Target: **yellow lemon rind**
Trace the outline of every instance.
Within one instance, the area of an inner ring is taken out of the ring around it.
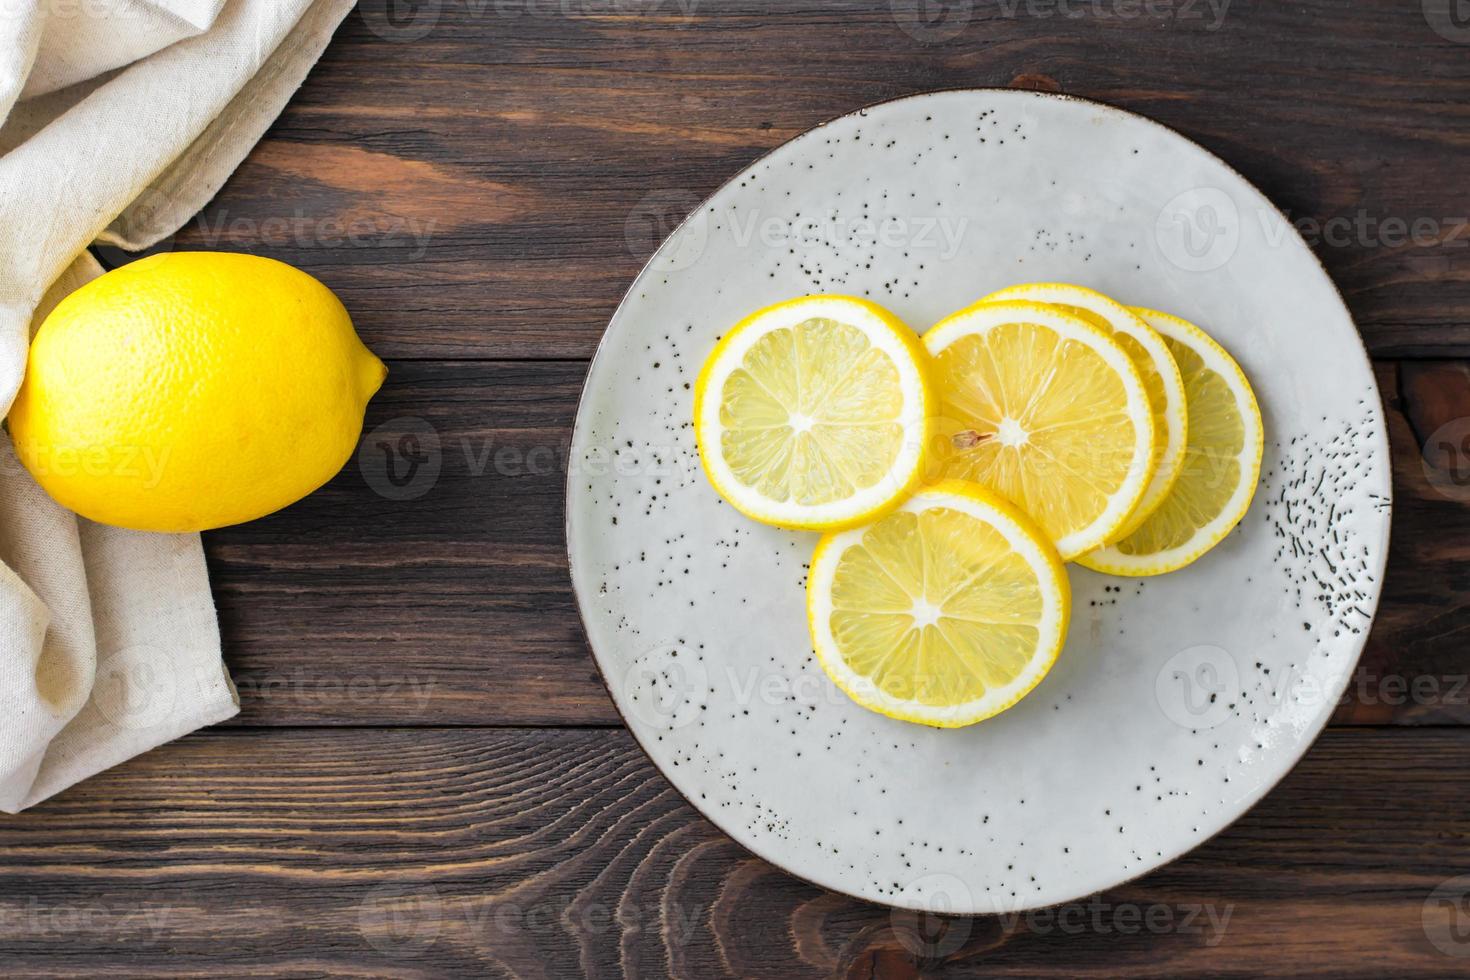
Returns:
[[[1063,304],[1087,310],[1104,320],[1117,332],[1129,336],[1143,348],[1163,382],[1165,426],[1158,436],[1161,443],[1157,468],[1135,510],[1109,541],[1121,540],[1143,523],[1167,496],[1183,469],[1187,439],[1187,404],[1182,376],[1160,334],[1138,313],[1101,292],[1074,284],[1045,282],[1012,286],[988,295],[980,302],[989,302],[1007,299],[1025,299],[1052,304]]]
[[[702,468],[714,489],[742,515],[759,522],[792,530],[827,532],[860,525],[892,511],[920,486],[934,424],[935,396],[926,354],[917,334],[893,313],[868,299],[834,294],[814,294],[778,303],[755,311],[734,325],[715,345],[695,380],[693,416],[695,436]],[[844,501],[807,508],[784,506],[775,501],[767,501],[740,484],[726,468],[718,452],[720,385],[740,363],[744,352],[764,333],[824,315],[859,328],[890,356],[906,385],[912,404],[905,404],[905,452],[886,479],[868,490]]]
[[[230,252],[167,252],[138,260],[91,280],[67,295],[46,316],[32,341],[25,376],[7,420],[17,456],[54,500],[94,522],[142,531],[173,533],[195,532],[254,520],[289,505],[319,488],[338,473],[358,448],[365,407],[388,371],[360,340],[341,301],[323,284],[303,271],[272,259]]]
[[[933,359],[962,337],[984,333],[1010,323],[1031,323],[1051,330],[1064,338],[1089,346],[1119,375],[1127,395],[1128,413],[1135,426],[1136,436],[1129,476],[1112,497],[1108,507],[1091,524],[1053,542],[1063,561],[1070,561],[1113,540],[1137,506],[1154,475],[1156,464],[1153,448],[1157,436],[1142,377],[1126,351],[1102,329],[1053,305],[1021,299],[992,302],[980,301],[941,320],[922,335],[923,345]]]
[[[1019,702],[1041,682],[1055,663],[1065,642],[1070,619],[1071,591],[1064,564],[1045,534],[1024,512],[996,492],[969,481],[950,479],[928,485],[906,500],[899,509],[918,513],[932,507],[946,507],[960,510],[995,527],[1036,573],[1043,595],[1044,616],[1039,630],[1040,638],[1027,670],[993,696],[942,708],[894,698],[870,684],[861,683],[846,664],[831,633],[829,594],[840,555],[861,539],[867,525],[824,535],[813,553],[807,584],[807,610],[809,631],[819,664],[832,682],[860,706],[890,718],[939,728],[959,728],[991,718]]]
[[[1135,306],[1134,311],[1161,333],[1189,346],[1224,379],[1236,396],[1246,428],[1241,467],[1242,478],[1228,506],[1185,545],[1154,555],[1127,555],[1110,545],[1077,559],[1078,563],[1094,571],[1125,577],[1150,577],[1182,569],[1197,560],[1224,540],[1247,514],[1258,483],[1264,444],[1264,428],[1259,406],[1247,377],[1234,359],[1222,346],[1195,324],[1173,315]]]

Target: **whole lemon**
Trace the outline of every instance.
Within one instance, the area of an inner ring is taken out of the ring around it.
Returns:
[[[109,272],[68,295],[43,322],[32,343],[25,378],[8,419],[18,458],[58,503],[96,522],[140,530],[185,533],[234,524],[267,515],[313,492],[339,471],[357,446],[366,403],[382,384],[388,369],[360,342],[345,308],[330,290],[308,274],[273,259],[234,253],[174,253],[151,256]]]

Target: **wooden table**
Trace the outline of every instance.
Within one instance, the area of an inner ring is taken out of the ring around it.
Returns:
[[[1433,928],[1470,889],[1449,880],[1470,870],[1470,495],[1436,491],[1425,466],[1459,475],[1470,443],[1430,434],[1470,412],[1470,25],[1442,17],[1443,1],[1230,3],[1221,16],[1203,0],[978,3],[842,0],[423,0],[389,15],[381,0],[353,13],[289,109],[217,198],[171,246],[258,251],[304,267],[338,292],[392,375],[368,412],[366,454],[314,497],[269,519],[205,536],[227,653],[244,705],[235,722],[162,748],[0,825],[0,975],[190,974],[431,976],[960,976],[1441,976],[1470,974],[1470,935]],[[1062,90],[1152,115],[1221,155],[1299,222],[1344,293],[1377,366],[1393,443],[1396,508],[1388,586],[1355,683],[1317,746],[1258,808],[1183,860],[1055,919],[957,919],[915,953],[914,920],[798,882],[731,843],[676,794],[625,734],[584,644],[568,582],[562,527],[564,460],[579,387],[598,337],[659,227],[764,152],[819,122],[879,99],[946,87],[1010,85]],[[403,488],[385,483],[369,457],[382,451],[440,466],[437,478]]]

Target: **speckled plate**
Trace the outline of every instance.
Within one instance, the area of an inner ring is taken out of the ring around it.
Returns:
[[[728,182],[659,247],[610,323],[587,381],[574,436],[567,504],[568,550],[586,632],[614,700],[640,743],[678,790],[728,834],[775,865],[834,890],[899,907],[973,913],[1015,911],[1085,897],[1175,859],[1240,816],[1288,771],[1326,723],[1357,659],[1378,601],[1391,513],[1386,435],[1373,375],[1348,311],[1318,262],[1275,207],[1223,162],[1181,136],[1139,116],[1085,101],[1024,91],[950,91],[885,103],[830,122],[782,146]],[[693,378],[717,337],[750,309],[809,291],[871,296],[921,331],[952,310],[1006,284],[1043,280],[1072,281],[1200,323],[1237,357],[1256,388],[1268,434],[1260,486],[1243,524],[1209,555],[1174,575],[1136,581],[1070,568],[1075,607],[1068,642],[1052,674],[1016,708],[964,730],[935,730],[886,719],[854,705],[825,678],[811,653],[803,611],[803,575],[815,538],[750,523],[719,499],[699,470],[690,422]],[[690,208],[682,192],[653,192],[628,222],[632,243],[671,208]]]

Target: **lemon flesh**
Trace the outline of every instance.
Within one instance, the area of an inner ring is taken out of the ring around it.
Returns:
[[[1012,286],[985,297],[982,302],[1006,300],[1029,300],[1058,306],[1104,330],[1124,348],[1142,378],[1158,436],[1153,459],[1154,473],[1137,506],[1114,537],[1122,537],[1138,526],[1167,496],[1183,466],[1187,431],[1187,403],[1183,380],[1164,338],[1134,311],[1098,291],[1067,283],[1036,283]]]
[[[1224,349],[1197,326],[1182,319],[1155,311],[1139,309],[1138,313],[1163,335],[1184,379],[1189,415],[1189,434],[1182,471],[1170,494],[1152,514],[1128,536],[1079,560],[1087,568],[1115,574],[1139,576],[1160,574],[1182,568],[1199,558],[1226,537],[1247,512],[1258,480],[1264,437],[1259,407],[1244,373]]]
[[[8,419],[17,454],[41,486],[60,504],[93,521],[145,531],[189,532],[239,523],[276,511],[318,488],[340,470],[356,448],[366,403],[383,382],[387,369],[358,339],[346,310],[326,286],[299,270],[263,257],[226,253],[170,253],[149,257],[111,271],[71,293],[45,318],[32,343],[26,375]]]
[[[868,525],[824,537],[816,549],[808,582],[808,613],[814,647],[828,676],[860,704],[890,717],[944,727],[972,724],[1013,705],[1040,681],[1055,660],[1065,637],[1070,598],[1062,562],[1041,531],[1021,512],[989,490],[961,481],[944,481],[918,493],[897,510]]]
[[[912,331],[877,305],[849,297],[813,296],[759,310],[731,330],[710,355],[695,387],[695,428],[702,460],[715,488],[742,512],[757,520],[790,528],[827,529],[861,522],[895,505],[918,481],[931,401],[923,351]]]
[[[940,322],[925,335],[941,405],[934,444],[934,469],[940,477],[966,479],[993,488],[1022,508],[1048,535],[1065,561],[1097,548],[1118,532],[1145,492],[1155,468],[1156,431],[1142,378],[1124,349],[1103,330],[1056,307],[1026,300],[976,304]]]

